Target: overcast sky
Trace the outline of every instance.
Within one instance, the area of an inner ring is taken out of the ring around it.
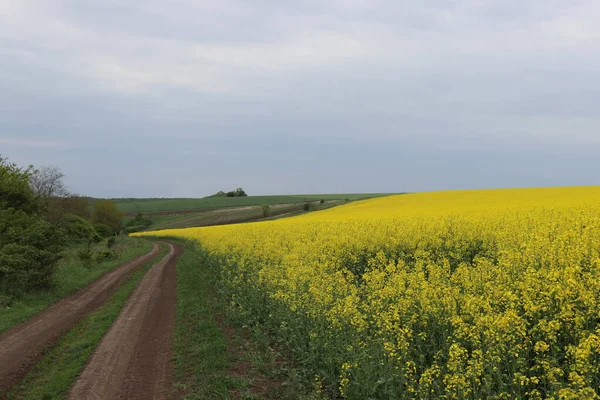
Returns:
[[[600,1],[447,0],[417,1],[339,0],[209,0],[0,0],[0,154],[20,164],[57,165],[67,175],[66,182],[73,192],[101,197],[194,197],[242,186],[249,194],[424,191],[446,189],[600,184]]]

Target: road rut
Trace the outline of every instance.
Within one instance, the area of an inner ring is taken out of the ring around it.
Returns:
[[[0,392],[7,391],[22,379],[36,362],[43,358],[42,350],[51,345],[78,322],[82,317],[94,311],[106,302],[117,288],[136,270],[159,253],[159,246],[154,244],[152,251],[126,263],[107,273],[84,288],[70,296],[56,303],[44,311],[28,320],[6,331],[0,335]]]
[[[175,318],[176,294],[176,263],[183,250],[183,245],[169,244],[170,250],[167,256],[147,272],[138,286],[127,301],[117,319],[106,334],[90,359],[88,364],[71,389],[68,398],[77,400],[88,399],[165,399],[170,395],[171,381],[172,334]]]

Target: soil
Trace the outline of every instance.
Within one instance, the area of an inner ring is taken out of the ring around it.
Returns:
[[[90,359],[86,367],[74,384],[69,394],[69,399],[167,399],[171,393],[172,363],[172,334],[175,321],[176,293],[176,263],[183,250],[183,246],[178,244],[169,244],[170,250],[167,256],[147,272],[124,306],[119,316],[102,340]]]
[[[54,343],[84,316],[94,311],[106,302],[117,288],[135,271],[159,253],[159,246],[155,244],[151,252],[130,261],[107,273],[84,288],[70,296],[56,303],[38,315],[6,331],[0,335],[0,392],[7,391],[22,379],[27,373],[43,356],[44,350]]]

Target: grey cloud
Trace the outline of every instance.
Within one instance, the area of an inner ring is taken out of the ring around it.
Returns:
[[[86,0],[56,1],[26,0],[0,4],[0,153],[23,164],[55,164],[63,169],[73,190],[98,196],[201,196],[225,187],[244,186],[251,193],[272,193],[427,190],[459,188],[598,184],[596,154],[600,144],[598,111],[600,52],[600,5],[592,1],[562,2],[480,1],[468,0],[421,2],[387,1],[212,1],[180,0],[176,2],[120,0],[101,2]]]

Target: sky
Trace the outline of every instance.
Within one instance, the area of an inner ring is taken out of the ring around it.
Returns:
[[[72,192],[98,197],[197,197],[242,186],[249,194],[342,193],[423,191],[480,188],[599,185],[600,177],[600,1],[456,0],[407,1],[395,0],[174,0],[0,0],[0,155],[23,165],[56,165],[66,174],[65,181]]]

